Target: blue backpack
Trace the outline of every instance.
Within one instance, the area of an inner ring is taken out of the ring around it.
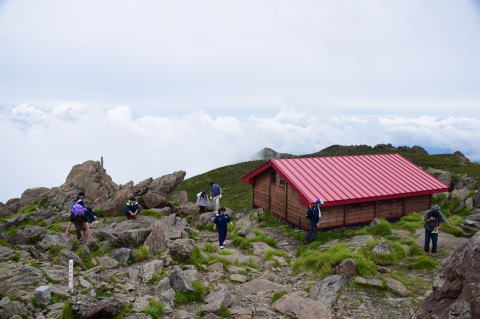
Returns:
[[[84,215],[85,210],[83,206],[79,204],[75,204],[72,206],[71,213],[76,217],[80,215]]]

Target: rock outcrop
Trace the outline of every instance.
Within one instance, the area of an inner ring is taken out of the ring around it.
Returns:
[[[443,264],[433,286],[433,292],[425,300],[415,314],[414,318],[419,319],[435,318],[442,319],[452,318],[467,319],[480,318],[480,255],[480,233],[477,233],[472,239],[463,246],[458,248]]]

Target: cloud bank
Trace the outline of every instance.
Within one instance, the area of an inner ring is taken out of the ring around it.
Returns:
[[[0,160],[0,172],[2,179],[0,190],[0,200],[4,201],[11,197],[19,196],[25,188],[40,186],[54,186],[62,184],[72,165],[91,159],[97,160],[104,155],[106,169],[116,182],[124,183],[132,179],[136,182],[151,176],[155,177],[177,170],[186,170],[189,177],[220,166],[247,160],[260,149],[267,146],[282,152],[297,154],[311,153],[333,144],[366,144],[391,143],[395,145],[419,145],[452,150],[460,150],[472,159],[480,161],[480,152],[477,144],[480,139],[480,118],[423,116],[405,117],[350,115],[335,113],[319,113],[284,107],[273,116],[236,118],[232,116],[213,116],[203,110],[177,116],[137,116],[128,105],[102,109],[73,104],[65,104],[49,108],[42,108],[31,105],[21,105],[0,111],[0,142],[4,155]]]

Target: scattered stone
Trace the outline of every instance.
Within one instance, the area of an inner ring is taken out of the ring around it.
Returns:
[[[73,260],[74,262],[74,266],[81,268],[81,269],[85,270],[86,268],[82,260],[77,254],[72,251],[68,249],[64,249],[60,251],[61,262],[63,265],[68,266],[69,262],[69,260]]]
[[[176,266],[174,266],[173,270],[170,275],[170,286],[176,291],[184,292],[188,291],[192,291],[194,290],[192,286],[191,282],[180,267]]]
[[[135,300],[133,304],[133,311],[136,312],[140,312],[147,308],[149,304],[149,300],[152,299],[156,299],[158,302],[158,299],[152,296],[148,295],[143,295],[135,298]]]
[[[385,280],[388,288],[394,292],[396,294],[403,297],[406,297],[410,295],[410,293],[403,284],[399,281],[389,277],[386,277]]]
[[[380,242],[372,249],[372,253],[375,254],[382,255],[389,254],[391,253],[389,244],[387,243],[389,242]]]
[[[389,273],[390,271],[390,269],[386,267],[378,265],[376,266],[378,271],[381,273]]]
[[[337,293],[345,286],[347,282],[346,278],[340,275],[331,275],[321,280],[314,288],[310,289],[309,296],[312,299],[320,301],[324,304],[329,306],[336,301],[337,297]]]
[[[138,280],[139,272],[140,274],[140,269],[137,267],[130,267],[128,270],[128,275],[130,280],[135,282],[136,281]]]
[[[155,259],[143,265],[143,282],[146,283],[151,279],[155,273],[157,273],[162,269],[163,265],[163,261],[158,259]]]
[[[0,300],[0,318],[5,318],[5,319],[9,318],[13,318],[17,316],[20,318],[25,317],[25,319],[28,315],[28,309],[26,309],[22,303],[18,301],[12,301],[8,298],[10,297],[5,297]]]
[[[351,277],[356,275],[357,270],[356,268],[357,260],[352,258],[347,258],[334,268],[334,274],[338,274],[343,275],[347,277]]]
[[[283,296],[279,299],[273,303],[272,308],[277,311],[284,314],[300,319],[310,319],[314,318],[323,319],[329,319],[333,318],[332,314],[328,307],[321,302],[306,298],[298,296],[288,294]]]
[[[154,293],[155,291],[155,295],[159,297],[161,301],[162,301],[170,305],[173,305],[175,298],[175,292],[173,288],[171,287],[169,278],[163,278],[158,284],[155,288]]]
[[[374,239],[373,236],[369,235],[358,235],[351,238],[351,239],[347,241],[350,244],[361,246],[365,246],[367,242],[368,242]]]
[[[175,319],[195,319],[196,317],[195,315],[190,313],[185,310],[177,310],[175,314]]]
[[[235,233],[238,235],[242,237],[246,237],[249,233],[249,229],[247,228],[241,227],[243,228],[241,228]]]
[[[265,252],[270,249],[272,249],[269,245],[263,242],[254,242],[252,243],[253,253],[256,255],[260,256],[264,256]]]
[[[284,290],[284,286],[280,284],[264,279],[255,279],[250,281],[243,284],[242,283],[243,289],[244,289],[252,291],[257,291],[255,292],[261,291],[265,292],[270,291],[279,291]]]
[[[145,245],[149,247],[150,251],[154,252],[168,248],[175,239],[182,238],[182,233],[188,228],[188,224],[186,223],[185,219],[179,217],[174,214],[165,217],[155,222],[155,223],[150,234],[145,241]]]
[[[201,306],[201,311],[204,312],[214,313],[218,314],[222,308],[228,308],[232,303],[231,295],[229,289],[223,289],[223,290],[212,292],[205,298],[206,305]]]
[[[169,248],[170,254],[173,256],[177,256],[181,258],[186,259],[190,257],[193,249],[194,247],[194,241],[191,239],[177,239],[172,242],[170,247]]]
[[[250,309],[234,307],[233,307],[229,309],[229,312],[232,318],[235,319],[248,319],[252,318],[253,311]]]
[[[85,278],[83,276],[79,276],[78,278],[80,285],[84,288],[89,289],[93,288],[92,284],[89,281],[85,280]]]
[[[230,275],[229,279],[232,281],[242,283],[246,282],[249,279],[245,276],[240,274],[233,274],[231,275]]]
[[[0,262],[4,262],[7,261],[12,257],[16,255],[13,250],[9,249],[8,247],[2,246],[0,244]]]
[[[209,282],[214,282],[222,278],[223,278],[224,274],[221,272],[213,271],[208,273],[207,276]]]
[[[376,287],[383,287],[383,284],[381,280],[375,279],[368,279],[361,277],[356,276],[354,280],[355,283],[360,284]]]
[[[84,295],[80,295],[72,297],[72,310],[75,315],[79,318],[89,319],[92,318],[111,318],[116,315],[123,309],[124,303],[118,298],[111,297],[95,298],[90,296]]]
[[[73,247],[73,242],[70,237],[62,233],[56,233],[52,234],[46,234],[41,241],[36,244],[35,247],[41,251],[45,251],[49,249],[50,247],[59,246],[63,246],[71,250]]]
[[[36,303],[45,307],[49,305],[50,304],[51,294],[51,290],[49,286],[41,286],[37,288],[36,288],[34,292],[34,296]]]
[[[118,261],[123,263],[127,263],[131,255],[131,249],[125,248],[121,247],[123,248],[120,248],[113,250],[112,255],[112,257],[116,259]]]
[[[108,269],[112,269],[117,267],[119,263],[118,262],[118,261],[108,256],[101,256],[103,257],[98,257],[97,260],[101,266]]]

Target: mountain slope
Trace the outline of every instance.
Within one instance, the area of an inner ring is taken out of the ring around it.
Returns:
[[[425,169],[431,167],[449,171],[454,174],[466,174],[475,178],[480,184],[480,165],[476,163],[472,163],[459,152],[452,154],[442,154],[430,155],[422,148],[418,146],[409,147],[405,146],[395,147],[390,144],[380,144],[375,146],[361,145],[345,146],[333,145],[318,152],[301,156],[300,157],[330,156],[398,153],[404,156],[417,165]],[[219,183],[223,190],[224,196],[222,200],[222,205],[237,211],[251,206],[251,202],[252,194],[251,185],[244,185],[241,181],[241,177],[258,166],[265,161],[259,160],[257,161],[249,161],[218,168],[208,172],[190,178],[184,181],[178,189],[187,191],[189,196],[189,201],[196,201],[196,194],[203,189],[208,191],[209,183],[211,181]]]

